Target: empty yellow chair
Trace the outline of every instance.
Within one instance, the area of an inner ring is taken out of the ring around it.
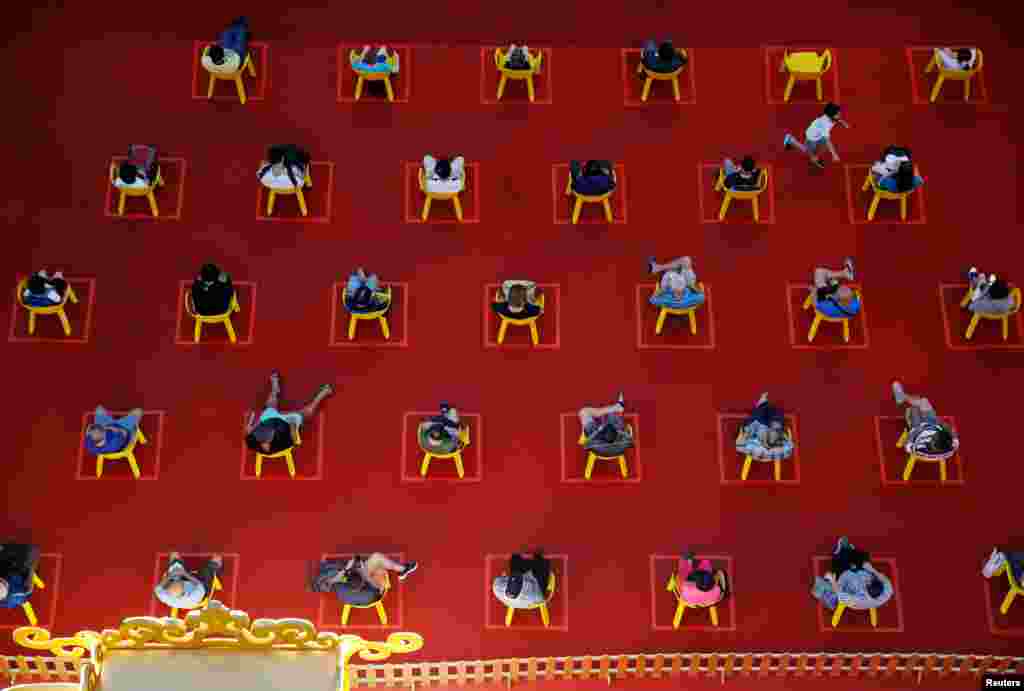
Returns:
[[[831,620],[831,624],[833,628],[837,627],[844,611],[847,609],[847,604],[839,603],[836,608]],[[872,627],[877,628],[877,608],[869,608],[869,615]]]
[[[470,431],[468,425],[464,424],[459,430],[459,437],[457,449],[451,453],[441,454],[434,453],[425,449],[421,448],[425,453],[421,465],[420,472],[421,478],[426,476],[432,459],[453,459],[459,479],[464,479],[464,467],[461,452],[470,445]]]
[[[240,307],[237,301],[237,293],[233,295],[228,311],[219,315],[199,315],[195,310],[190,289],[186,295],[185,303],[186,311],[195,321],[194,334],[194,342],[199,344],[202,326],[205,324],[217,324],[221,323],[225,326],[229,340],[233,345],[237,341],[235,332],[231,320],[232,313],[236,312],[240,312]]]
[[[935,102],[945,80],[958,81],[964,81],[964,100],[969,101],[971,89],[971,82],[975,74],[981,71],[983,64],[983,54],[981,49],[976,49],[976,58],[974,67],[969,70],[951,70],[945,69],[938,54],[938,50],[934,50],[932,58],[924,72],[928,73],[934,69],[938,69],[938,78],[930,94],[930,102]]]
[[[384,306],[377,310],[370,312],[354,312],[350,311],[350,315],[348,327],[348,340],[353,340],[355,336],[358,321],[363,320],[378,320],[385,339],[390,339],[390,330],[386,315],[391,305],[392,295],[390,285],[382,291],[378,291],[373,295],[376,299],[385,301]],[[345,288],[342,286],[342,300],[344,305],[345,298],[344,294]]]
[[[146,197],[149,204],[152,216],[159,217],[159,209],[155,198],[154,191],[157,186],[161,187],[165,184],[158,165],[155,182],[147,187],[141,188],[115,187],[120,193],[118,204],[117,215],[122,217],[124,210],[127,197]],[[118,174],[118,167],[116,163],[112,163],[110,170],[110,180],[113,186],[115,182]]]
[[[16,293],[18,304],[28,311],[28,335],[34,334],[37,315],[45,315],[56,314],[61,322],[65,335],[70,337],[71,331],[71,326],[65,311],[65,306],[69,300],[77,305],[78,299],[69,282],[62,302],[56,305],[41,307],[31,306],[24,302],[24,293],[29,279],[23,279],[17,284]]]
[[[789,101],[793,87],[797,81],[816,81],[816,97],[818,101],[823,101],[822,76],[832,67],[832,56],[831,51],[827,49],[820,55],[812,51],[790,53],[787,48],[784,53],[782,65],[789,76],[784,95],[784,103]]]
[[[850,317],[834,317],[826,315],[818,310],[814,292],[809,293],[801,307],[806,310],[814,308],[815,316],[807,336],[808,342],[813,342],[820,324],[822,321],[829,322],[841,322],[843,327],[843,341],[848,343],[850,339],[850,334],[849,321],[863,311],[863,301],[861,293],[858,289],[852,289],[856,300],[860,306],[857,313]]]
[[[999,576],[1004,570],[1007,574],[1009,589],[1000,606],[1000,614],[1006,615],[1013,601],[1017,595],[1024,594],[1024,586],[1015,579],[1012,568],[1010,568],[1008,562],[1005,560],[998,570],[992,575]]]
[[[944,454],[935,456],[916,453],[910,449],[905,447],[908,435],[906,428],[901,435],[897,442],[897,448],[903,448],[908,453],[909,457],[904,469],[902,477],[904,482],[909,481],[914,467],[917,461],[934,462],[939,463],[940,471],[940,478],[941,482],[946,482],[947,478],[947,469],[946,462],[956,454],[959,444],[958,440],[954,435],[954,446],[952,450]]]
[[[596,460],[611,461],[617,461],[618,463],[621,475],[624,479],[628,477],[628,469],[625,454],[610,457],[600,456],[593,451],[589,451],[584,476],[585,480],[590,480]],[[586,442],[586,435],[582,431],[577,443],[582,447]],[[632,425],[627,425],[627,433],[631,439],[633,435],[633,430]]]
[[[759,172],[757,190],[749,191],[730,190],[725,187],[725,178],[724,169],[720,168],[719,175],[714,187],[715,192],[724,191],[725,195],[719,211],[718,220],[723,220],[733,199],[744,200],[749,200],[752,204],[755,222],[759,222],[759,196],[767,188],[769,175],[768,170],[763,167]]]
[[[302,216],[308,216],[308,212],[306,203],[303,192],[303,187],[307,188],[311,188],[313,183],[311,178],[310,171],[312,164],[306,164],[304,179],[301,186],[288,189],[274,188],[267,187],[268,195],[266,214],[268,217],[272,215],[275,202],[276,195],[296,195]]]
[[[747,479],[753,460],[753,455],[747,454],[744,460],[741,472],[741,480],[744,481]],[[774,460],[774,478],[776,482],[780,482],[782,478],[781,460]],[[741,425],[735,444],[741,443],[744,438],[744,431]],[[786,432],[787,438],[792,441],[792,431],[787,427]]]
[[[880,188],[874,178],[870,169],[862,186],[862,191],[873,190],[874,196],[870,204],[867,216],[868,221],[873,220],[880,200],[894,200],[900,202],[900,216],[902,221],[905,221],[907,217],[907,199],[914,191],[914,189],[904,192],[890,192]],[[915,165],[914,175],[919,177],[919,173]]]
[[[459,192],[449,193],[444,193],[430,192],[427,190],[424,170],[420,166],[418,179],[420,190],[425,196],[424,205],[421,214],[421,220],[426,221],[431,207],[432,201],[436,200],[441,201],[452,201],[457,219],[461,222],[463,219],[463,212],[459,196],[465,189],[465,170],[463,170],[462,177],[462,188]]]
[[[656,72],[646,68],[641,58],[636,71],[639,74],[643,73],[646,77],[641,96],[641,102],[647,102],[651,86],[654,81],[671,81],[672,83],[674,98],[677,102],[681,100],[679,81],[679,76],[686,66],[685,64],[681,66],[675,71],[667,73]],[[688,55],[685,49],[679,48],[678,52],[684,59],[688,59]]]
[[[542,621],[544,627],[550,627],[550,616],[548,606],[552,599],[556,591],[556,575],[553,569],[549,573],[548,582],[546,588],[546,598],[543,602],[527,607],[522,607],[518,609],[539,609]],[[511,626],[515,611],[518,608],[507,607],[505,622],[506,627]]]
[[[255,473],[257,478],[261,478],[262,464],[263,460],[284,459],[291,478],[295,479],[296,473],[292,451],[302,443],[301,436],[298,428],[294,428],[294,433],[293,446],[289,448],[279,452],[271,454],[262,454],[257,451],[255,467]]]
[[[667,315],[684,316],[688,316],[691,335],[695,335],[697,331],[695,312],[705,303],[701,303],[688,308],[673,308],[661,306],[655,329],[656,335],[660,335],[662,331]],[[704,293],[705,291],[703,283],[701,282],[697,284],[699,292]],[[652,297],[659,294],[659,288],[656,284]]]
[[[539,345],[539,333],[537,323],[538,319],[543,316],[544,306],[544,294],[537,296],[536,300],[533,304],[537,305],[541,311],[537,316],[521,319],[515,319],[507,317],[501,314],[497,315],[501,321],[498,333],[497,340],[498,345],[503,344],[508,325],[519,326],[528,326],[530,330],[531,341],[534,346]],[[495,302],[501,302],[504,298],[500,288],[495,297]]]
[[[507,80],[525,80],[527,85],[529,101],[534,103],[535,97],[535,90],[533,76],[539,73],[543,57],[543,52],[538,50],[535,55],[530,56],[530,69],[508,69],[504,67],[506,56],[501,48],[496,48],[495,53],[495,64],[501,76],[497,90],[497,99],[501,101]]]
[[[30,626],[36,626],[38,623],[38,619],[30,602],[26,600],[21,606]],[[33,588],[45,589],[45,584],[37,573],[33,572],[32,576]]]
[[[673,593],[677,601],[677,605],[673,620],[673,628],[678,629],[680,625],[684,612],[687,607],[709,608],[710,613],[711,622],[714,627],[719,627],[719,621],[717,608],[717,604],[707,605],[700,605],[687,602],[683,599],[678,574],[674,572],[671,576],[666,586],[667,591]],[[724,575],[719,571],[715,571],[715,579],[723,593],[725,593],[726,587],[724,583]]]
[[[572,177],[570,173],[565,190],[565,196],[573,195],[576,199],[572,215],[572,224],[577,224],[581,211],[583,203],[602,203],[606,220],[609,224],[613,223],[613,216],[610,204],[609,199],[614,189],[601,195],[583,195],[575,192],[572,188]],[[613,169],[612,175],[612,179],[615,180],[616,176]]]
[[[1014,287],[1011,291],[1011,297],[1014,303],[1013,309],[1009,312],[1005,314],[990,314],[978,312],[974,312],[972,318],[965,335],[965,339],[970,340],[973,336],[975,330],[977,326],[982,319],[991,320],[998,320],[1002,321],[1002,337],[1004,341],[1008,340],[1009,330],[1009,320],[1011,316],[1015,315],[1020,311],[1022,303],[1022,297],[1020,287]],[[960,306],[965,307],[969,304],[972,291],[969,287],[967,293],[961,301]]]
[[[382,72],[366,71],[358,69],[352,62],[354,58],[357,62],[360,59],[361,51],[351,50],[349,55],[350,65],[357,76],[357,81],[354,97],[356,101],[360,100],[362,94],[364,81],[383,81],[385,86],[388,102],[394,102],[394,93],[390,78],[392,72]],[[388,57],[388,63],[394,67],[398,62],[397,53]]]
[[[143,433],[140,425],[136,429],[136,435],[123,450],[109,454],[101,454],[97,455],[96,468],[96,475],[97,479],[101,478],[103,471],[105,461],[112,460],[127,460],[130,466],[131,472],[136,480],[140,480],[140,471],[134,453],[135,444],[142,443],[144,446],[148,441]]]
[[[383,591],[380,598],[371,604],[363,605],[356,605],[344,603],[341,618],[341,625],[346,627],[349,617],[352,608],[366,609],[375,608],[377,612],[381,626],[388,626],[388,617],[383,605],[383,600],[391,586],[389,573],[385,572],[385,583]]]
[[[210,79],[209,80],[207,98],[212,99],[216,82],[219,80],[234,81],[241,104],[244,105],[247,99],[245,87],[243,81],[243,74],[246,70],[253,79],[257,77],[255,69],[252,59],[252,51],[249,50],[242,66],[236,71],[232,73],[223,73],[207,70]],[[202,58],[208,57],[209,45],[203,48]]]
[[[208,605],[213,594],[219,590],[223,590],[222,584],[218,577],[215,575],[211,585],[211,591],[201,603],[194,609],[203,609]],[[178,617],[179,608],[171,608],[171,617],[176,618]],[[187,608],[186,611],[191,611],[192,608]]]

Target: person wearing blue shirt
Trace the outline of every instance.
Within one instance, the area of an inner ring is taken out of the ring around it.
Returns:
[[[125,448],[135,438],[144,409],[137,408],[130,411],[128,415],[116,419],[102,406],[97,406],[93,423],[87,427],[85,439],[85,450],[94,455],[117,453]]]
[[[677,258],[665,264],[658,264],[653,257],[649,257],[647,267],[649,273],[663,272],[657,293],[649,298],[650,304],[660,307],[666,307],[672,309],[687,309],[703,304],[706,298],[705,294],[700,291],[695,272],[692,265],[692,260],[689,256]]]
[[[0,545],[0,608],[16,608],[28,601],[33,591],[33,578],[40,556],[40,548],[32,545],[5,543]]]
[[[371,46],[365,45],[361,53],[350,57],[352,67],[357,70],[365,72],[398,73],[400,66],[397,52],[388,50],[387,46],[381,46],[376,52],[372,52]]]
[[[686,64],[687,60],[680,52],[675,49],[671,41],[663,41],[660,45],[649,39],[644,45],[641,55],[642,65],[652,72],[665,73],[674,72]]]
[[[815,297],[815,309],[825,316],[835,318],[846,318],[854,316],[859,313],[861,305],[859,296],[848,286],[840,284],[841,280],[853,281],[854,277],[854,266],[852,258],[848,257],[844,260],[844,268],[840,272],[821,267],[816,268],[814,272],[814,286],[812,290]]]
[[[213,581],[223,571],[223,558],[218,554],[213,555],[198,572],[189,571],[179,553],[173,551],[169,556],[169,565],[161,581],[154,589],[154,595],[159,601],[172,608],[193,609],[200,607],[212,593]]]
[[[613,164],[609,161],[591,160],[583,164],[578,161],[570,161],[570,170],[572,181],[572,189],[578,194],[586,196],[601,196],[615,189],[616,183]]]
[[[378,276],[374,274],[367,275],[364,269],[360,267],[349,276],[344,293],[344,299],[345,307],[351,312],[364,313],[376,311],[384,307],[384,298],[380,293],[380,284]]]

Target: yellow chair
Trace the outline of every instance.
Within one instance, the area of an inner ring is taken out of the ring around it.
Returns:
[[[601,195],[584,195],[576,193],[572,188],[572,177],[570,173],[565,190],[565,196],[574,195],[576,200],[572,216],[572,224],[577,224],[579,218],[583,203],[602,203],[606,220],[609,224],[613,223],[613,216],[609,201],[610,196],[614,190],[608,192]],[[612,175],[612,179],[616,181],[616,176],[613,169]]]
[[[117,212],[118,217],[123,215],[127,197],[146,197],[150,206],[151,214],[155,217],[159,217],[159,209],[155,198],[154,191],[157,186],[161,187],[165,184],[159,167],[158,165],[156,178],[155,182],[150,186],[143,188],[130,188],[124,187],[116,188],[120,193]],[[116,163],[112,163],[110,170],[110,179],[112,186],[117,178],[118,171],[118,167]]]
[[[19,305],[28,311],[28,335],[34,334],[37,315],[45,315],[56,314],[61,322],[65,335],[70,337],[71,331],[71,326],[65,311],[65,306],[69,300],[77,305],[78,299],[69,282],[63,300],[60,304],[44,307],[31,306],[25,303],[23,297],[27,284],[28,279],[22,279],[18,284],[16,291],[17,300]]]
[[[532,104],[535,99],[533,76],[539,73],[543,57],[543,52],[538,50],[535,55],[530,57],[530,69],[508,69],[504,67],[506,57],[501,48],[496,48],[495,53],[495,64],[501,75],[497,91],[497,99],[501,101],[507,80],[526,80],[529,100]]]
[[[660,335],[667,316],[672,315],[680,316],[684,315],[688,316],[691,335],[696,335],[697,329],[695,311],[701,307],[703,303],[684,309],[666,307],[661,306],[655,329],[656,335]],[[703,282],[697,284],[700,294],[705,292]],[[659,287],[656,285],[652,297],[659,294]]]
[[[677,606],[673,620],[673,628],[678,630],[685,610],[688,607],[708,608],[710,611],[711,622],[714,627],[719,627],[719,621],[717,608],[717,604],[705,605],[694,604],[685,601],[682,596],[681,592],[681,588],[678,577],[678,573],[673,573],[670,578],[666,586],[666,590],[674,594],[677,600]],[[724,594],[723,575],[718,570],[715,574],[715,579]]]
[[[873,220],[879,201],[883,199],[888,200],[895,200],[900,202],[900,216],[902,221],[905,221],[907,217],[907,199],[914,191],[913,189],[906,192],[891,192],[881,189],[878,185],[869,169],[865,180],[862,186],[862,191],[868,190],[869,188],[873,190],[874,196],[868,210],[867,219],[869,221]],[[919,176],[917,168],[915,166],[914,175]]]
[[[456,467],[457,474],[460,479],[464,479],[464,467],[461,452],[470,445],[470,431],[468,425],[463,425],[459,430],[459,435],[458,446],[454,452],[443,454],[436,454],[420,447],[425,453],[421,465],[420,472],[421,478],[426,476],[432,459],[453,459]]]
[[[808,342],[813,342],[820,324],[822,321],[829,322],[841,322],[843,327],[843,338],[844,342],[848,343],[850,339],[850,334],[849,321],[856,316],[852,317],[832,317],[824,314],[818,310],[815,298],[815,294],[811,291],[806,298],[802,306],[803,310],[814,308],[815,316],[807,336]],[[853,289],[854,295],[860,306],[859,314],[863,309],[863,301],[861,293],[858,289]]]
[[[498,333],[497,340],[498,345],[503,344],[508,325],[519,326],[528,326],[530,330],[532,344],[535,346],[539,344],[539,333],[537,323],[538,319],[543,315],[544,307],[544,294],[537,296],[536,300],[533,304],[537,305],[541,311],[537,316],[523,319],[513,319],[500,314],[498,315],[501,321]],[[500,302],[504,300],[500,288],[495,297],[495,302]]]
[[[584,476],[585,480],[590,480],[592,475],[593,468],[596,460],[611,461],[617,461],[619,466],[620,472],[623,478],[628,478],[628,469],[625,454],[612,457],[600,456],[591,450],[588,455]],[[586,435],[582,431],[577,443],[581,446],[585,445],[586,441]],[[632,439],[633,433],[632,425],[627,425],[627,433]]]
[[[832,56],[831,51],[827,49],[820,55],[812,51],[790,53],[787,48],[784,53],[783,64],[789,76],[784,95],[784,103],[789,101],[793,87],[797,81],[816,81],[816,97],[818,101],[823,101],[822,76],[832,67]]]
[[[680,73],[685,69],[686,65],[680,66],[677,70],[667,73],[662,73],[653,71],[646,68],[641,59],[636,71],[639,74],[643,73],[646,77],[642,92],[641,101],[647,102],[651,86],[654,81],[671,81],[672,83],[674,98],[677,102],[681,100],[679,81],[678,81]],[[685,49],[680,48],[677,52],[685,59],[689,57]]]
[[[428,192],[426,186],[425,173],[421,166],[419,172],[419,186],[421,191],[425,196],[424,204],[421,215],[421,221],[426,221],[433,200],[444,201],[452,201],[457,219],[461,222],[463,219],[463,212],[459,196],[465,189],[465,171],[463,171],[462,178],[462,191],[451,193],[444,193]]]
[[[736,191],[725,188],[725,178],[724,169],[720,168],[718,178],[714,187],[715,192],[725,191],[725,195],[719,211],[718,221],[722,221],[733,199],[748,200],[752,203],[755,222],[759,222],[759,196],[768,187],[769,170],[761,168],[758,179],[758,189],[751,191]]]
[[[385,571],[385,585],[381,597],[373,603],[365,605],[359,605],[343,604],[341,619],[341,625],[346,627],[352,608],[364,609],[375,608],[379,618],[381,626],[388,626],[388,617],[383,605],[383,599],[391,587],[389,574]]]
[[[28,601],[22,603],[22,607],[30,626],[36,626],[38,623],[38,619],[30,602]],[[33,586],[34,588],[45,589],[45,584],[37,573],[33,572],[32,576]]]
[[[831,620],[831,624],[833,628],[837,627],[844,611],[847,609],[847,605],[839,602]],[[870,608],[869,611],[870,620],[872,627],[877,628],[877,608]]]
[[[237,301],[237,293],[232,296],[232,300],[227,312],[219,315],[199,315],[195,310],[191,293],[190,289],[186,296],[185,305],[187,313],[195,320],[194,335],[194,342],[198,343],[200,340],[201,331],[203,324],[212,324],[223,323],[226,329],[230,343],[236,343],[236,335],[231,320],[232,313],[236,312],[240,312],[240,307]]]
[[[927,73],[934,69],[938,69],[938,78],[930,94],[930,102],[935,102],[944,80],[964,81],[964,100],[969,101],[972,80],[975,74],[981,71],[983,64],[983,54],[981,49],[976,49],[976,64],[971,70],[949,70],[945,69],[939,57],[937,49],[934,53],[925,71]]]
[[[904,482],[909,481],[914,467],[917,461],[936,462],[940,464],[940,482],[946,482],[947,478],[947,469],[946,462],[955,455],[957,451],[957,446],[951,451],[941,456],[921,456],[905,448],[905,443],[908,436],[908,432],[905,428],[897,442],[897,448],[904,448],[909,455],[902,477]]]
[[[364,81],[383,81],[385,86],[388,102],[394,102],[394,93],[390,78],[392,72],[383,72],[363,71],[353,66],[351,67],[358,77],[354,97],[356,101],[360,100],[362,93]],[[352,58],[359,60],[362,51],[350,50],[350,65],[352,65]],[[388,62],[393,66],[397,63],[397,52],[393,56],[389,56]]]
[[[247,70],[250,76],[255,79],[257,75],[252,60],[252,52],[250,49],[247,54],[243,65],[236,71],[232,73],[222,73],[206,70],[210,78],[208,88],[207,98],[212,99],[216,82],[219,80],[234,81],[241,104],[244,105],[247,99],[243,79],[243,73]],[[203,48],[202,59],[208,55],[209,46]]]
[[[273,212],[276,195],[290,195],[295,194],[297,197],[301,215],[308,216],[308,212],[306,203],[302,188],[311,188],[313,183],[311,178],[310,171],[312,163],[306,165],[304,180],[301,186],[288,189],[283,189],[267,188],[269,193],[268,197],[266,215],[271,216]]]
[[[211,587],[211,592],[207,594],[206,598],[195,608],[186,608],[186,611],[190,611],[193,609],[203,609],[208,605],[213,594],[219,590],[223,590],[222,584],[218,577],[215,574]],[[179,608],[171,608],[171,617],[176,618],[178,617]]]
[[[749,474],[753,459],[752,455],[748,454],[745,457],[741,472],[741,480],[745,481]],[[776,482],[781,482],[782,471],[781,466],[781,460],[773,460],[774,470],[774,478]],[[744,437],[744,432],[741,425],[736,441],[737,444],[741,443]],[[786,433],[787,438],[792,442],[792,434],[791,430],[787,428]]]
[[[519,609],[539,609],[544,627],[550,627],[550,616],[548,606],[552,599],[556,591],[556,576],[553,568],[549,573],[548,583],[546,589],[546,598],[543,602]],[[518,608],[507,607],[505,622],[506,627],[511,626],[515,611]]]
[[[286,463],[290,477],[295,479],[296,473],[292,452],[294,448],[301,445],[302,441],[300,431],[296,429],[292,447],[276,453],[270,454],[262,454],[257,451],[255,467],[255,473],[257,478],[261,478],[262,464],[263,460],[284,459]]]
[[[1011,311],[1005,314],[990,314],[975,312],[974,313],[965,335],[966,340],[971,339],[977,326],[981,319],[994,320],[1002,320],[1002,337],[1004,341],[1008,340],[1009,330],[1009,318],[1020,311],[1022,303],[1021,291],[1019,287],[1014,287],[1011,291],[1011,296],[1015,305]],[[969,304],[972,291],[969,287],[967,292],[960,304],[961,308],[965,307]]]
[[[374,294],[375,297],[386,300],[385,304],[381,309],[370,312],[350,312],[350,316],[348,328],[348,340],[353,340],[355,336],[357,324],[359,320],[370,320],[375,319],[379,321],[385,339],[390,339],[390,330],[386,315],[391,305],[392,295],[390,285],[383,291],[379,291]],[[342,300],[344,305],[344,286],[342,289]]]
[[[141,429],[141,425],[136,428],[136,435],[124,449],[118,452],[109,454],[98,454],[96,464],[96,475],[97,479],[101,478],[103,471],[105,461],[112,460],[127,460],[130,466],[131,472],[136,480],[140,480],[140,471],[134,453],[134,449],[137,443],[147,444],[148,442]]]
[[[1015,579],[1013,571],[1005,560],[999,570],[995,572],[994,576],[999,576],[1004,570],[1007,574],[1009,589],[1000,606],[1000,614],[1006,615],[1015,597],[1019,594],[1024,594],[1024,586]]]

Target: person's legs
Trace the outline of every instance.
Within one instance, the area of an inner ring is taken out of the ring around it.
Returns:
[[[137,428],[140,422],[143,413],[142,409],[134,409],[126,415],[114,421],[114,424],[127,430],[130,432],[134,432]]]
[[[730,175],[739,171],[740,167],[735,164],[730,158],[725,158],[723,162],[723,169],[725,176]]]
[[[271,390],[265,402],[265,408],[277,409],[279,401],[280,389],[280,375],[275,369],[270,376]]]
[[[372,274],[366,278],[366,286],[372,291],[376,292],[380,289],[380,284],[378,276],[376,274]]]
[[[383,554],[379,553],[372,553],[365,563],[367,572],[371,572],[382,569],[396,572],[400,572],[405,568],[404,564],[395,561]]]
[[[785,148],[795,148],[808,155],[814,156],[808,150],[806,146],[790,134],[786,133],[784,137],[784,144]]]
[[[664,264],[659,264],[656,262],[652,262],[652,268],[651,273],[658,273],[664,271],[676,269],[692,270],[692,259],[688,256],[678,258],[674,259]]]
[[[115,420],[103,406],[99,405],[96,409],[94,415],[94,423],[103,426],[115,424]]]
[[[311,418],[315,413],[317,409],[324,399],[333,394],[334,390],[333,386],[325,384],[321,386],[311,401],[305,406],[300,411],[305,419]]]
[[[569,162],[571,177],[574,184],[578,180],[582,173],[582,168],[580,162],[574,160]]]

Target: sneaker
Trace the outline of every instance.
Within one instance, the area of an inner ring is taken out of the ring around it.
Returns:
[[[811,161],[813,165],[820,169],[824,169],[825,168],[825,164],[822,160],[818,159],[812,159]]]
[[[969,282],[973,285],[975,279],[978,275],[978,271],[976,267],[971,267],[966,273],[967,278]]]
[[[793,143],[794,139],[791,135],[787,133],[784,137],[783,145],[785,150],[791,150],[793,147],[792,141]]]
[[[848,272],[850,277],[850,280],[854,280],[855,270],[854,261],[852,257],[846,257],[844,260],[844,266]]]
[[[1006,562],[1007,560],[1005,555],[996,548],[994,548],[983,568],[982,574],[986,578],[990,578],[995,575]]]
[[[405,564],[403,568],[399,573],[399,580],[401,581],[405,580],[408,576],[417,570],[418,566],[418,562],[410,562]]]
[[[906,401],[906,396],[905,391],[902,385],[899,381],[893,381],[892,385],[892,389],[895,401],[898,405],[902,405]]]
[[[768,401],[768,392],[763,392],[765,393],[762,393],[755,406],[756,407],[760,406]]]

